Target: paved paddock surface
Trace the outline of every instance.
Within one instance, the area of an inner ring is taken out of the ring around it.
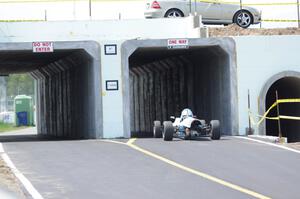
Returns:
[[[72,199],[81,198],[97,199],[102,198],[152,198],[242,198],[254,198],[249,195],[203,178],[173,166],[135,150],[127,145],[92,140],[76,141],[41,141],[33,136],[14,141],[14,136],[3,139],[0,135],[0,140],[3,144],[4,148],[16,166],[31,182],[44,198],[68,198]],[[205,139],[197,141],[184,141],[178,140],[171,142],[165,142],[160,139],[139,139],[135,141],[134,145],[190,168],[218,178],[271,198],[299,198],[300,164],[300,154],[295,153],[270,146],[246,140],[241,140],[236,138],[226,137],[219,141],[210,141]]]

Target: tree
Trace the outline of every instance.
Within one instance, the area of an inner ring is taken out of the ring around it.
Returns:
[[[16,95],[20,95],[22,94],[32,96],[34,95],[34,79],[28,74],[13,74],[8,76],[7,79],[7,96],[13,97],[13,99]]]

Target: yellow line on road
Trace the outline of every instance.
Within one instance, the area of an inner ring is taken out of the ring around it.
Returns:
[[[271,198],[255,192],[250,190],[223,180],[204,173],[191,168],[185,166],[163,157],[147,150],[141,148],[133,144],[136,140],[136,138],[132,139],[131,139],[125,144],[132,148],[145,154],[159,160],[171,165],[175,167],[185,171],[196,175],[202,177],[206,179],[222,185],[230,188],[243,193],[247,194],[256,198],[263,199],[271,199]]]
[[[138,138],[132,138],[131,140],[130,138],[126,144],[128,145],[132,145],[137,139]]]

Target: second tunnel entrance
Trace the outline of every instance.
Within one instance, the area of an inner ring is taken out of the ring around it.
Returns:
[[[190,108],[198,118],[204,119],[208,122],[213,119],[220,120],[222,134],[231,135],[235,134],[237,130],[237,118],[235,105],[237,105],[236,92],[236,88],[233,82],[236,82],[236,68],[228,49],[222,47],[222,45],[218,45],[218,41],[211,39],[217,44],[209,45],[206,43],[192,45],[187,49],[170,50],[165,47],[157,46],[138,46],[128,58],[129,79],[128,83],[130,107],[130,122],[130,128],[131,136],[136,137],[152,137],[153,121],[156,120],[164,121],[169,120],[170,116],[179,116],[183,108]]]

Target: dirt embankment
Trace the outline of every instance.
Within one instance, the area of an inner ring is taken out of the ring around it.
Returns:
[[[210,27],[208,31],[209,31],[209,36],[212,37],[217,37],[236,36],[247,36],[266,35],[300,35],[300,29],[298,28],[280,28],[268,29],[260,28],[262,29],[256,28],[252,28],[244,29],[234,24],[229,26],[214,28],[215,27]]]
[[[24,193],[19,182],[14,175],[9,167],[7,167],[4,161],[0,157],[0,192],[3,188],[3,190],[7,190],[13,193],[15,193],[13,194],[19,197],[17,198],[26,198],[25,194]]]

